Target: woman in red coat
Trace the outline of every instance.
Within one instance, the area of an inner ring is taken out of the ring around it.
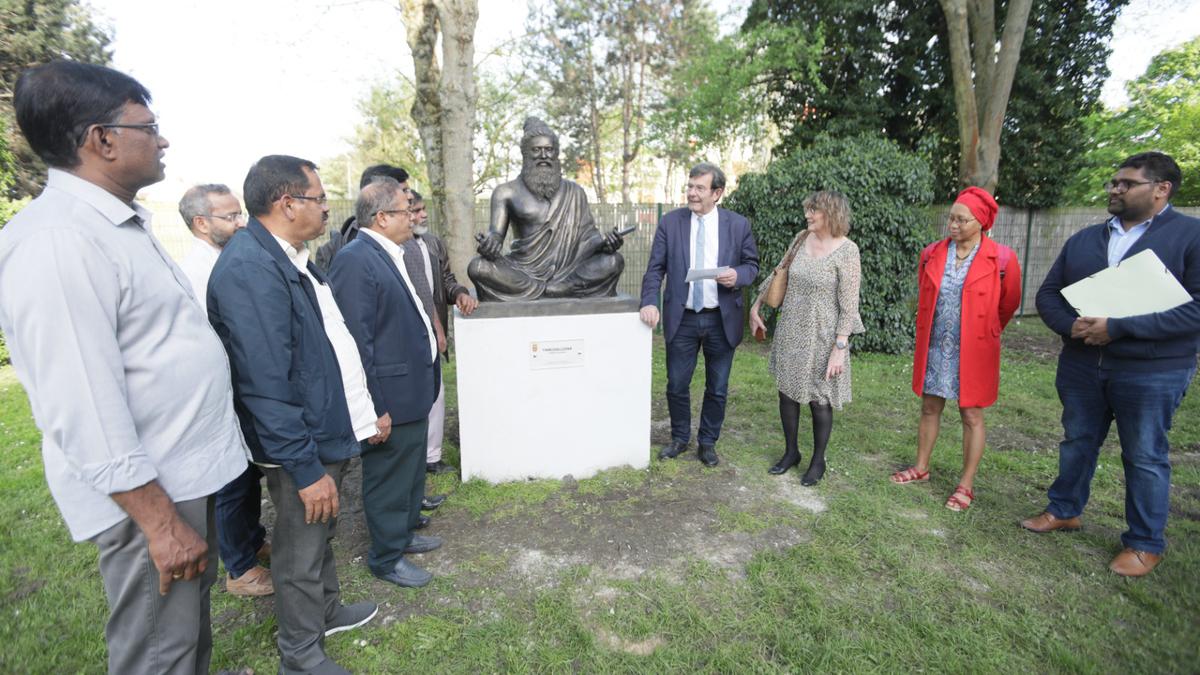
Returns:
[[[963,470],[958,485],[944,506],[957,512],[968,509],[974,499],[973,482],[985,445],[984,408],[996,402],[999,382],[1000,334],[1020,304],[1021,271],[1014,252],[983,234],[992,227],[999,206],[989,193],[973,186],[960,193],[949,213],[949,238],[929,245],[922,251],[919,268],[919,294],[912,388],[922,399],[916,466],[892,474],[891,481],[900,484],[929,480],[929,460],[935,444],[946,399],[957,399],[963,428]]]

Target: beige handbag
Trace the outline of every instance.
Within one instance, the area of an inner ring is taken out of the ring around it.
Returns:
[[[763,298],[763,302],[773,308],[778,308],[782,304],[787,290],[788,270],[808,234],[808,230],[803,230],[799,235],[779,265],[775,268],[772,280]]]

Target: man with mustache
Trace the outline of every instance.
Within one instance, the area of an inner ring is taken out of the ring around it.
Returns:
[[[1155,151],[1129,156],[1106,186],[1112,220],[1086,228],[1068,239],[1037,294],[1036,304],[1043,321],[1064,339],[1055,382],[1063,408],[1064,440],[1060,443],[1059,475],[1048,491],[1049,503],[1044,512],[1020,523],[1025,529],[1040,533],[1081,529],[1081,514],[1087,503],[1100,449],[1114,420],[1118,428],[1126,487],[1125,511],[1128,529],[1121,537],[1124,548],[1109,564],[1114,574],[1139,577],[1154,570],[1165,551],[1171,469],[1167,431],[1196,370],[1200,327],[1200,220],[1176,212],[1168,202],[1181,186],[1181,170],[1170,156]],[[1194,299],[1171,310],[1121,318],[1078,316],[1059,291],[1065,287],[1145,250],[1152,250]]]
[[[519,178],[499,186],[493,192],[491,200],[491,225],[487,235],[479,237],[478,256],[470,262],[468,270],[480,301],[503,301],[612,296],[624,266],[623,257],[616,252],[624,242],[616,230],[603,234],[595,226],[584,190],[576,183],[562,178],[557,135],[541,120],[530,116],[525,122],[521,146],[524,162]],[[509,255],[501,256],[502,245],[510,224],[515,232]]]
[[[245,472],[217,492],[215,500],[219,553],[228,573],[226,589],[232,596],[267,596],[274,592],[269,570],[258,562],[268,560],[270,548],[266,540],[266,531],[261,522],[261,471],[253,464],[249,464]],[[200,184],[188,189],[180,200],[179,209],[182,218],[194,237],[194,243],[179,263],[191,283],[194,295],[207,316],[207,289],[209,277],[221,251],[236,232],[245,227],[246,219],[237,198],[227,186],[220,184]]]
[[[439,352],[448,360],[448,346],[446,337],[449,327],[449,305],[456,305],[465,317],[470,315],[479,303],[462,284],[458,282],[450,267],[446,246],[442,240],[431,232],[427,224],[427,211],[422,194],[410,190],[410,212],[414,237],[406,245],[414,254],[404,259],[410,266],[410,274],[427,279],[429,291],[427,305],[437,319],[439,326]],[[427,443],[426,470],[433,474],[453,472],[454,468],[442,461],[445,409],[444,384],[439,389],[439,394],[430,413]],[[444,500],[444,495],[425,499],[421,508],[434,511]]]
[[[263,470],[276,512],[272,558],[281,673],[347,673],[324,653],[324,636],[365,624],[379,608],[371,601],[343,606],[331,543],[335,530],[342,482],[351,458],[360,454],[360,440],[376,446],[388,440],[392,425],[387,413],[377,417],[358,350],[324,274],[310,261],[306,243],[324,234],[330,208],[314,163],[292,156],[272,155],[257,160],[245,178],[243,193],[250,219],[243,234],[233,238],[223,250],[208,284],[208,317],[225,347],[231,365],[235,408],[255,463]]]

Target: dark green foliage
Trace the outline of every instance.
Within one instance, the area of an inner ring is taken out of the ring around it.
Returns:
[[[0,0],[0,63],[0,116],[8,126],[7,144],[13,156],[7,166],[0,162],[0,172],[7,169],[15,178],[6,190],[8,196],[16,198],[39,194],[45,174],[45,166],[31,151],[17,129],[12,110],[12,92],[19,74],[26,68],[53,60],[66,58],[87,63],[106,65],[111,62],[110,34],[91,19],[89,7],[76,0]]]
[[[912,347],[916,265],[920,249],[933,238],[922,205],[928,204],[933,194],[933,176],[926,161],[890,141],[866,134],[850,138],[818,137],[811,146],[773,163],[766,173],[744,175],[725,206],[748,217],[760,251],[762,278],[778,263],[796,232],[803,227],[803,200],[817,190],[838,190],[847,196],[853,212],[850,236],[861,249],[863,283],[861,291],[861,313],[868,332],[854,340],[856,349],[902,354]]]
[[[958,149],[957,125],[946,40],[945,18],[938,3],[880,3],[861,0],[753,0],[743,31],[770,23],[792,26],[824,36],[825,51],[820,58],[819,88],[807,84],[813,77],[801,68],[778,70],[772,82],[771,117],[784,134],[778,152],[802,148],[821,132],[844,135],[861,130],[880,130],[905,148],[925,155],[935,173],[936,201],[949,201],[957,191]],[[1042,208],[1059,205],[1063,190],[1090,141],[1084,118],[1100,109],[1099,92],[1108,74],[1107,63],[1113,23],[1128,0],[1065,0],[1033,3],[1001,137],[1002,156],[997,195],[1003,205]],[[1002,27],[1007,3],[996,1],[997,28]]]

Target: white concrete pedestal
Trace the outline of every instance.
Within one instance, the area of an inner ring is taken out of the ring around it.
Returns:
[[[637,312],[489,318],[464,318],[455,311],[455,341],[462,480],[480,478],[493,483],[530,478],[590,477],[602,469],[626,465],[645,469],[649,463],[651,412],[651,330],[639,320]]]

